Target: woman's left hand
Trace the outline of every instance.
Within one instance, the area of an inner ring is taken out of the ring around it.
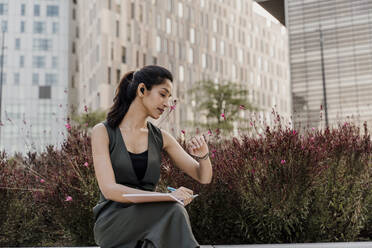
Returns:
[[[208,153],[209,151],[208,147],[205,141],[204,136],[200,135],[192,138],[191,139],[187,144],[186,147],[187,145],[188,150],[191,155],[200,157]]]

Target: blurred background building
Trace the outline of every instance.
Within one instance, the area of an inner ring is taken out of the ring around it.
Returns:
[[[2,31],[0,41],[3,47],[0,51],[1,64],[0,90],[1,107],[0,140],[0,150],[4,150],[9,153],[15,152],[40,151],[44,149],[47,144],[60,144],[65,137],[60,133],[65,131],[65,119],[69,111],[68,102],[72,100],[70,94],[77,99],[72,90],[68,92],[70,73],[69,68],[71,56],[70,27],[72,9],[74,5],[73,1],[67,1],[51,0],[47,1],[35,0],[19,1],[1,0],[0,5],[0,20]]]
[[[241,82],[250,91],[249,100],[260,109],[260,116],[270,118],[273,105],[284,116],[289,117],[291,112],[288,49],[288,37],[286,28],[252,0],[149,0],[140,1],[118,0],[79,0],[78,5],[79,38],[76,42],[77,46],[79,72],[72,76],[79,91],[79,102],[78,111],[83,112],[86,105],[90,110],[107,110],[111,105],[115,90],[120,79],[127,71],[139,69],[145,65],[157,64],[168,68],[174,75],[173,95],[179,100],[174,116],[161,127],[167,128],[172,127],[177,132],[184,124],[186,120],[194,120],[196,117],[192,110],[192,103],[186,93],[199,80],[210,79],[218,83],[225,81]]]
[[[291,69],[291,78],[295,126],[312,127],[326,126],[326,115],[327,111],[329,125],[335,125],[337,121],[343,121],[349,117],[359,125],[365,121],[372,122],[372,0],[333,0],[329,1],[315,0],[300,1],[296,0],[286,0],[286,20],[290,40],[289,45]],[[323,110],[321,122],[320,117],[321,105]]]

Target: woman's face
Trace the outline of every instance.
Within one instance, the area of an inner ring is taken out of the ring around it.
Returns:
[[[154,85],[151,90],[152,91],[145,91],[145,96],[143,100],[146,109],[147,109],[149,116],[157,120],[170,105],[170,101],[172,100],[172,86],[173,88],[171,81],[167,79],[165,79],[165,80],[162,84],[158,85]]]

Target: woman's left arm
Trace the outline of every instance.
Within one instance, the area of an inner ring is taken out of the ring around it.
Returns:
[[[163,138],[163,148],[168,154],[175,165],[191,177],[199,182],[203,184],[209,184],[212,179],[212,167],[209,155],[206,159],[202,159],[198,162],[187,153],[175,139],[175,138],[166,131],[162,129],[161,130]],[[208,148],[203,136],[195,136],[188,142],[187,147],[191,155],[201,157],[210,152]]]

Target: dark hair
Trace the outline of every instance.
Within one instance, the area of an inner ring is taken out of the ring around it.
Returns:
[[[110,109],[107,115],[107,122],[110,127],[114,128],[118,126],[124,117],[128,110],[132,102],[136,98],[136,93],[139,83],[144,83],[147,90],[151,90],[153,85],[159,85],[163,83],[165,79],[169,79],[173,83],[173,77],[170,71],[163,67],[155,65],[149,65],[144,67],[137,71],[130,71],[125,74],[122,78],[115,92],[115,96],[113,99],[113,104]]]

